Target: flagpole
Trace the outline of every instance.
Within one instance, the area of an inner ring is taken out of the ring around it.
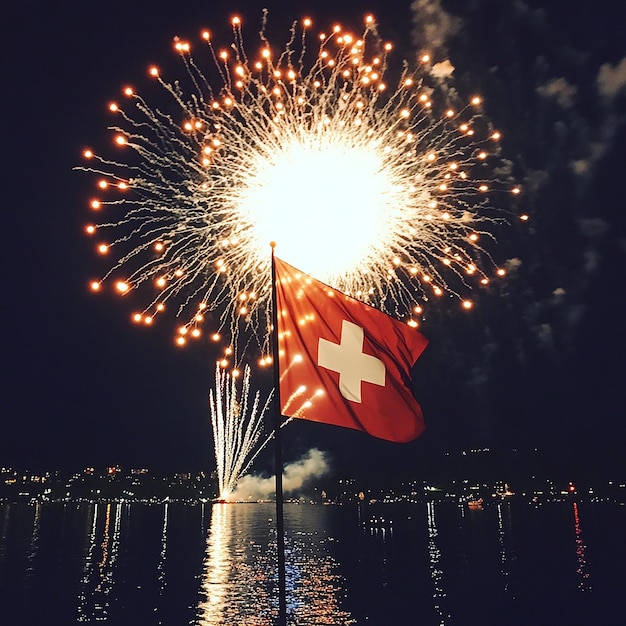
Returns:
[[[279,610],[277,622],[277,626],[287,626],[286,609],[286,580],[284,534],[283,501],[283,489],[282,480],[283,468],[280,432],[282,420],[280,402],[280,385],[278,343],[278,319],[276,289],[275,258],[275,242],[271,242],[272,304],[272,329],[270,334],[273,365],[274,391],[273,405],[274,409],[274,436],[276,511],[277,551]]]

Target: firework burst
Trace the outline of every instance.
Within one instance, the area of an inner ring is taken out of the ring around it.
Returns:
[[[258,390],[251,401],[250,383],[251,371],[249,366],[244,366],[243,377],[238,385],[239,370],[227,371],[217,365],[216,370],[215,388],[210,392],[209,400],[213,431],[218,480],[219,499],[227,500],[241,476],[245,474],[259,453],[271,437],[266,437],[262,442],[264,431],[264,417],[268,409],[273,393],[271,392],[262,404],[261,394]]]
[[[381,40],[371,15],[358,37],[337,25],[315,37],[308,19],[293,25],[287,44],[278,52],[261,29],[259,50],[253,54],[245,51],[240,19],[232,19],[233,39],[228,48],[218,49],[207,31],[202,34],[206,68],[190,55],[191,44],[177,38],[173,45],[185,66],[184,81],[168,82],[154,66],[148,73],[168,95],[156,109],[132,88],[124,88],[125,104],[111,103],[109,109],[119,120],[113,128],[113,143],[122,155],[113,159],[86,149],[86,170],[98,174],[99,194],[91,200],[91,209],[108,217],[86,227],[100,253],[114,258],[109,272],[91,284],[95,291],[110,283],[121,294],[142,291],[143,310],[134,314],[135,322],[150,324],[166,308],[182,319],[175,340],[180,344],[207,335],[218,342],[225,332],[228,345],[224,366],[245,354],[251,341],[257,342],[262,364],[269,363],[270,240],[277,242],[277,253],[291,264],[338,289],[416,324],[428,299],[454,293],[465,308],[471,308],[468,291],[502,272],[487,252],[497,214],[492,211],[492,193],[520,190],[496,184],[491,174],[500,136],[484,119],[478,96],[456,109],[428,83],[429,58],[423,57],[414,69],[405,64],[395,71],[388,64],[392,45]]]

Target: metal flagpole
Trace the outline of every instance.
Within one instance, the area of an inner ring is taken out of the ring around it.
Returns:
[[[286,607],[286,581],[284,535],[283,502],[283,489],[282,482],[283,466],[280,433],[282,420],[280,402],[280,381],[278,347],[278,322],[276,288],[275,259],[274,251],[276,242],[272,242],[271,264],[272,280],[272,319],[271,344],[273,364],[274,392],[273,404],[274,408],[274,438],[276,489],[276,517],[279,608],[277,626],[287,626]]]

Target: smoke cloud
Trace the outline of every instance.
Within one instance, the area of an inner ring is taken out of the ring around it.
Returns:
[[[455,69],[451,62],[447,59],[441,62],[436,63],[431,67],[430,73],[433,77],[441,80],[448,78],[452,75]]]
[[[428,50],[439,56],[446,56],[448,39],[458,32],[463,22],[457,17],[445,11],[441,4],[441,0],[414,0],[411,6],[413,14],[413,39],[419,50]]]
[[[618,64],[614,65],[608,63],[601,65],[597,78],[597,85],[600,95],[607,100],[612,100],[621,92],[626,89],[626,56]]]
[[[537,93],[543,97],[555,99],[560,106],[567,109],[572,107],[574,104],[578,89],[575,85],[570,84],[565,78],[560,77],[549,80],[546,84],[537,87]]]
[[[283,474],[283,495],[295,495],[313,480],[324,476],[330,469],[324,452],[317,449],[311,449],[303,458],[284,467]],[[230,496],[228,500],[245,501],[251,501],[262,500],[275,497],[275,476],[265,477],[250,475],[246,475],[238,483],[236,488]]]

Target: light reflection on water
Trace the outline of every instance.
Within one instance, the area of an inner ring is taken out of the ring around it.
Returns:
[[[498,524],[498,540],[500,548],[501,574],[505,591],[510,592],[512,597],[515,598],[515,593],[514,588],[511,583],[512,571],[517,557],[513,543],[513,536],[511,514],[509,503],[498,502],[497,506]]]
[[[109,503],[101,505],[96,504],[90,506],[87,514],[91,520],[89,538],[84,559],[83,575],[80,584],[80,591],[78,595],[77,622],[106,621],[109,615],[116,579],[121,537],[122,504],[113,504]],[[98,525],[103,522],[101,541],[98,533]],[[103,521],[99,514],[102,509]]]
[[[277,615],[276,539],[273,516],[273,505],[227,504],[213,504],[201,584],[204,597],[198,605],[198,626],[217,626],[225,624],[244,623],[251,626],[265,626],[273,623]],[[319,518],[315,526],[302,521],[299,516],[290,516],[287,506],[285,524],[291,529],[285,540],[287,611],[289,619],[300,625],[345,625],[354,623],[349,614],[339,608],[338,597],[344,582],[336,571],[337,565],[331,555],[332,538],[327,536]],[[265,513],[263,526],[259,524],[259,506]],[[316,507],[301,507],[310,511],[315,519]]]
[[[88,602],[87,589],[90,581],[94,575],[95,561],[96,536],[98,516],[98,510],[99,504],[91,505],[87,515],[87,519],[91,520],[90,526],[89,539],[85,543],[85,550],[83,556],[83,573],[80,583],[80,592],[78,596],[78,621],[81,622],[87,621],[91,618],[88,615]]]
[[[199,603],[199,622],[208,624],[215,623],[224,614],[227,603],[227,585],[230,573],[230,558],[228,547],[231,535],[227,517],[227,504],[215,504],[212,508],[211,522],[209,536],[207,540],[205,567],[201,587],[206,599]]]
[[[260,544],[255,532],[252,536],[244,532],[246,514],[252,505],[235,505],[219,503],[212,506],[211,521],[207,541],[201,587],[204,597],[198,605],[198,624],[202,626],[232,623],[237,618],[251,624],[264,624],[272,622],[270,618],[261,614],[269,608],[269,592],[266,580],[268,568],[265,562],[268,558],[267,547]]]
[[[37,502],[34,507],[34,511],[32,531],[29,548],[27,559],[27,563],[25,579],[24,583],[27,588],[31,586],[32,579],[35,568],[35,562],[39,545],[39,540],[41,517],[41,505]]]
[[[611,570],[624,560],[623,509],[601,519],[599,508],[589,517],[590,506],[571,502],[536,509],[522,503],[494,502],[481,511],[468,511],[453,504],[427,502],[423,505],[325,506],[285,505],[287,606],[290,626],[419,624],[423,626],[500,624],[502,610],[510,612],[508,624],[528,624],[536,615],[523,614],[525,607],[540,606],[552,619],[566,611],[581,623],[579,598],[602,598],[602,610],[610,610],[612,597],[602,592],[598,579],[610,590]],[[277,613],[276,537],[274,504],[152,505],[122,503],[76,504],[23,504],[0,504],[0,614],[7,624],[64,623],[101,623],[112,624],[220,626],[227,624],[273,626]],[[473,622],[467,606],[475,602],[485,607]],[[593,551],[593,588],[589,561],[589,545]],[[538,595],[548,608],[534,602]]]
[[[8,526],[10,517],[11,505],[5,505],[2,517],[2,522],[0,536],[0,566],[4,563],[6,555],[7,549],[7,540]]]
[[[345,626],[356,623],[349,613],[341,609],[341,602],[346,581],[338,572],[338,564],[332,555],[334,537],[319,538],[317,530],[301,530],[293,537],[289,537],[286,546],[286,561],[289,565],[286,572],[287,584],[287,613],[293,623],[312,626],[326,624],[336,626]]]
[[[158,573],[159,591],[159,595],[163,596],[167,585],[166,574],[167,546],[167,538],[169,514],[169,503],[165,503],[164,510],[161,538],[161,547],[157,569]]]
[[[573,501],[574,525],[575,539],[577,562],[577,567],[576,571],[579,576],[578,588],[582,591],[591,591],[592,587],[589,580],[590,576],[588,569],[588,564],[586,556],[587,547],[583,540],[578,504]]]
[[[433,605],[441,626],[445,625],[450,617],[450,614],[445,605],[446,593],[444,587],[444,573],[440,565],[441,557],[441,551],[438,544],[438,532],[435,514],[435,503],[429,502],[427,506],[428,549],[429,559],[429,569],[434,588],[433,597]]]

